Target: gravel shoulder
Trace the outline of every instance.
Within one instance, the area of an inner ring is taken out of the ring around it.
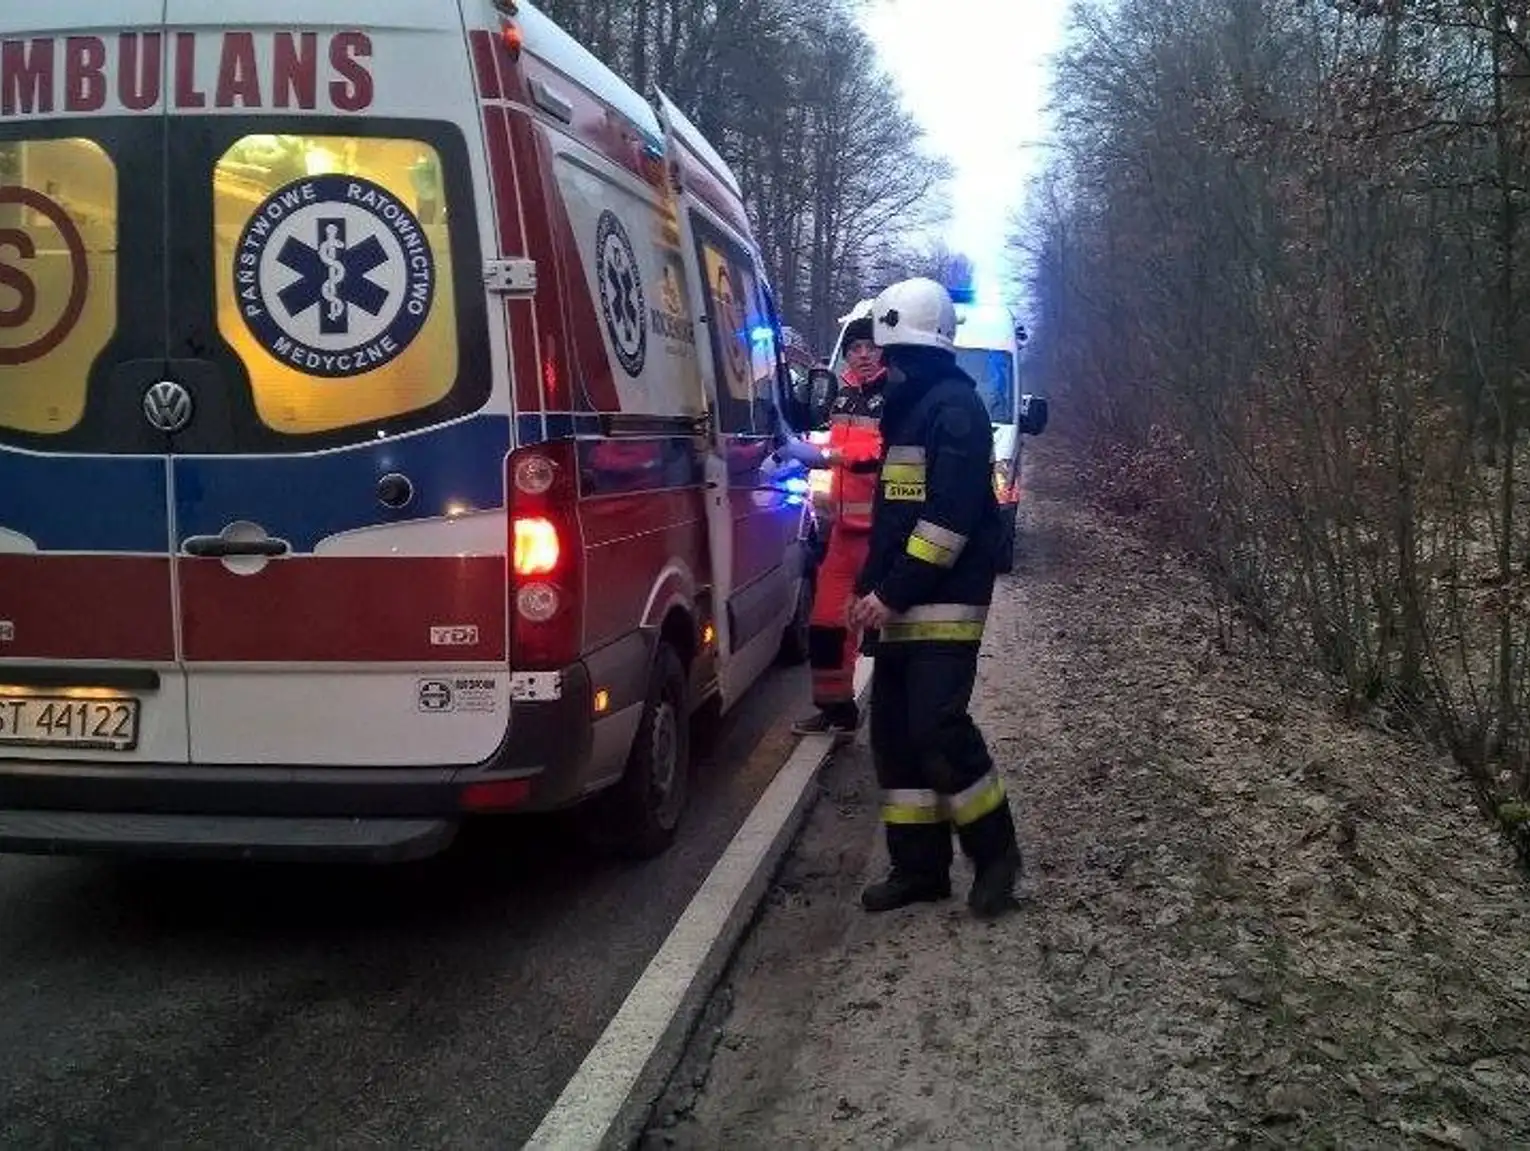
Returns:
[[[884,868],[867,749],[849,748],[823,778],[824,795],[658,1111],[645,1147],[1003,1147],[1146,1146],[1491,1147],[1530,1143],[1530,892],[1510,850],[1480,814],[1458,769],[1428,746],[1339,716],[1321,680],[1265,656],[1251,639],[1228,634],[1202,577],[1089,506],[1058,439],[1028,457],[1033,483],[1022,511],[1022,564],[1001,586],[990,624],[975,711],[1006,774],[1028,859],[1023,911],[990,926],[970,921],[959,902],[871,919],[854,905],[859,886]]]

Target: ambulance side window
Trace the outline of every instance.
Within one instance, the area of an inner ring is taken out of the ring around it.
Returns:
[[[772,380],[775,386],[766,388],[762,396],[765,406],[768,425],[764,430],[771,435],[785,434],[786,430],[780,408],[777,388],[806,388],[806,374],[802,372],[800,380],[796,370],[789,364],[784,344],[774,336],[781,331],[780,319],[773,294],[762,280],[762,294],[767,322],[771,330],[774,341],[772,371]]]
[[[217,329],[247,370],[256,411],[265,428],[285,435],[310,435],[375,424],[429,408],[451,395],[459,375],[459,330],[451,233],[454,204],[448,202],[441,157],[433,146],[420,140],[357,136],[248,135],[235,141],[219,158],[213,173]]]
[[[780,351],[776,333],[777,328],[763,278],[756,263],[751,262],[749,279],[752,287],[750,316],[749,321],[752,370],[750,403],[752,410],[753,430],[760,435],[773,435],[776,430],[775,392],[780,364]]]
[[[725,433],[748,436],[773,434],[772,414],[778,352],[775,332],[754,257],[741,245],[693,211],[692,220],[699,247],[700,272],[707,286],[706,301],[715,372],[720,426]]]
[[[85,137],[0,141],[0,430],[43,436],[64,434],[76,428],[85,413],[91,369],[117,330],[118,173],[114,161],[99,144]]]
[[[700,244],[701,272],[707,285],[707,306],[717,388],[718,417],[721,430],[727,433],[748,434],[754,430],[750,403],[752,367],[749,346],[748,299],[750,286],[742,270],[744,263],[732,245],[716,236],[707,236]]]

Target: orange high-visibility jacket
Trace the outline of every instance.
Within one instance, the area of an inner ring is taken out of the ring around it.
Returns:
[[[885,370],[880,370],[873,376],[863,381],[846,372],[831,414],[828,449],[836,454],[830,496],[831,512],[837,525],[846,530],[865,533],[871,530],[872,507],[877,485],[877,464],[881,458],[882,440],[879,428],[886,380]]]

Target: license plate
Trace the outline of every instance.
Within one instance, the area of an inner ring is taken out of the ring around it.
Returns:
[[[106,698],[7,694],[0,687],[0,747],[13,746],[50,747],[131,752],[137,746],[139,730],[139,700],[126,697]]]

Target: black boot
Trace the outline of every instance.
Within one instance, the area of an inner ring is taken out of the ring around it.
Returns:
[[[855,703],[845,705],[832,705],[822,708],[813,715],[798,721],[792,727],[793,734],[798,736],[829,735],[837,742],[847,742],[853,738],[859,726],[859,714]]]
[[[1019,846],[1013,846],[1008,851],[977,867],[976,873],[968,898],[968,906],[972,913],[980,919],[992,919],[1019,906],[1014,890],[1022,872],[1022,858]]]
[[[934,877],[916,876],[894,869],[887,878],[869,886],[862,892],[861,901],[864,909],[871,913],[887,912],[917,903],[937,902],[951,897],[950,879],[944,876]]]

